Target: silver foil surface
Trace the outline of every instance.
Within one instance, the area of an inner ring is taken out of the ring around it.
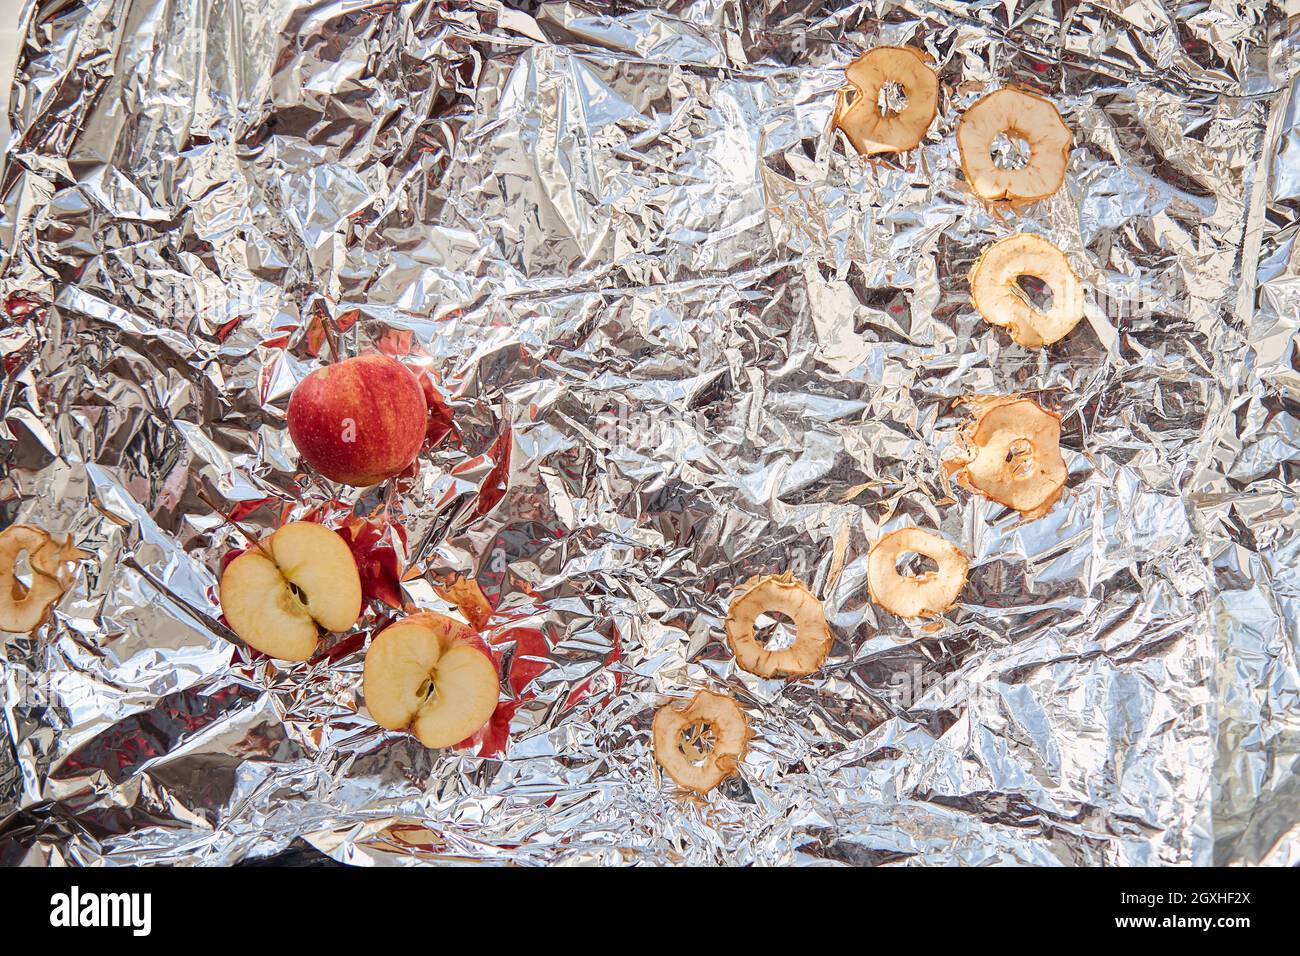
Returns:
[[[1300,95],[1296,37],[1279,6],[1256,2],[875,2],[465,3],[260,0],[40,0],[28,6],[1,182],[0,517],[69,534],[90,555],[46,625],[1,641],[0,864],[233,863],[303,841],[346,863],[1300,864]],[[369,721],[360,692],[365,643],[393,613],[380,605],[306,664],[274,663],[241,645],[219,620],[220,559],[242,541],[205,498],[263,531],[308,512],[392,520],[384,541],[407,568],[402,598],[414,608],[449,609],[436,587],[455,573],[475,579],[494,607],[485,631],[502,664],[502,708],[472,748],[432,752]],[[292,387],[330,357],[326,329],[345,356],[380,349],[423,367],[456,426],[411,476],[365,491],[332,486],[300,468],[284,422]],[[1048,516],[1029,522],[944,480],[971,393],[1027,393],[1062,414],[1069,489]],[[1075,135],[1067,179],[1058,195],[1008,216],[967,191],[952,133],[963,108],[1007,82],[1052,97]],[[1024,350],[974,312],[965,274],[986,243],[1024,228],[1062,246],[1090,290],[1086,322],[1048,350]],[[910,44],[930,54],[943,81],[938,116],[918,151],[865,163],[829,123],[846,63],[875,44]],[[736,583],[790,569],[822,598],[837,641],[820,672],[798,681],[761,680],[736,669],[721,628]],[[757,734],[740,773],[703,800],[687,798],[658,771],[648,741],[655,708],[704,687],[735,694]],[[961,604],[936,627],[893,618],[866,596],[866,553],[881,532],[910,522],[939,531],[972,556]]]

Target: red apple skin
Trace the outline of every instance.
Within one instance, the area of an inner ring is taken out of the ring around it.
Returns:
[[[349,359],[314,371],[299,383],[291,397],[288,409],[288,430],[303,459],[325,478],[357,487],[370,486],[407,469],[420,450],[426,434],[427,406],[419,381],[404,365],[384,355],[375,354]]]

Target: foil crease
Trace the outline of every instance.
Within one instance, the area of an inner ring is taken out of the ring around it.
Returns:
[[[45,626],[1,641],[0,864],[220,864],[269,855],[300,840],[348,863],[1300,864],[1300,252],[1300,127],[1296,35],[1276,5],[1126,3],[940,2],[440,3],[39,0],[28,6],[0,194],[1,517],[71,534],[92,556]],[[407,602],[446,610],[436,585],[456,572],[474,578],[495,607],[486,634],[502,660],[504,704],[478,746],[434,753],[369,721],[359,695],[364,647],[381,614],[301,666],[268,661],[229,639],[215,595],[221,557],[240,541],[201,494],[265,530],[315,508],[400,521]],[[346,356],[380,348],[422,364],[455,417],[456,432],[391,491],[334,488],[300,471],[283,419],[292,387],[330,354],[319,342],[331,325]],[[1070,488],[1055,510],[1031,523],[943,481],[970,393],[1027,392],[1061,412]],[[961,109],[1003,82],[1041,90],[1058,104],[1076,139],[1063,191],[1008,218],[964,190],[953,134]],[[985,323],[971,307],[965,274],[985,244],[1023,227],[1060,244],[1090,289],[1087,321],[1055,348],[1028,352]],[[939,114],[920,150],[864,163],[829,124],[845,63],[882,42],[924,48],[942,76]],[[791,569],[823,599],[837,642],[818,674],[785,684],[737,671],[721,631],[732,588],[751,575]],[[741,772],[703,801],[685,798],[657,771],[648,742],[655,707],[706,687],[736,695],[757,734]],[[910,522],[941,531],[973,558],[962,602],[937,629],[886,615],[866,597],[866,553],[880,532]]]

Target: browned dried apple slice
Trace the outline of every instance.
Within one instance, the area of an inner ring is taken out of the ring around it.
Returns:
[[[962,551],[941,537],[918,528],[902,528],[886,534],[871,549],[868,565],[869,593],[873,600],[891,613],[907,618],[940,615],[954,605],[966,581],[969,562]],[[911,553],[919,554],[934,560],[937,570],[913,574],[900,573],[897,568],[898,558]]]
[[[1064,253],[1052,243],[1036,235],[1025,233],[1004,238],[986,247],[970,272],[971,297],[976,308],[989,323],[1007,328],[1015,342],[1026,347],[1038,347],[1051,344],[1065,337],[1084,316],[1084,296],[1082,283],[1072,269]],[[1052,299],[1050,308],[1043,310],[1033,306],[1017,282],[1024,276],[1036,278],[1050,288]]]
[[[1047,512],[1059,497],[1067,479],[1067,470],[1060,452],[1060,418],[1029,399],[1005,398],[982,403],[982,409],[968,430],[966,438],[972,453],[963,461],[954,463],[958,482],[1030,518],[1039,517]]]
[[[833,639],[820,602],[805,585],[787,572],[781,575],[759,577],[743,584],[726,617],[725,628],[729,644],[740,667],[761,677],[795,677],[810,674],[820,666],[830,649]],[[780,612],[791,618],[796,630],[794,642],[788,647],[770,651],[758,641],[755,634],[756,621],[764,612]]]
[[[882,46],[870,50],[847,67],[844,74],[853,92],[840,94],[833,123],[844,131],[858,152],[865,156],[888,152],[904,152],[917,146],[924,137],[937,112],[938,79],[921,52],[909,47]]]
[[[1035,202],[1053,195],[1063,184],[1072,142],[1071,134],[1053,103],[1041,96],[1014,88],[1002,88],[982,98],[965,111],[959,122],[956,135],[963,171],[974,192],[983,199],[991,201],[1006,200],[1015,203]],[[1023,140],[1029,151],[1028,159],[1018,168],[1000,166],[993,156],[995,141],[1003,134],[1010,138]]]
[[[744,755],[750,735],[748,722],[742,710],[731,697],[700,690],[688,703],[667,703],[655,713],[652,730],[654,753],[657,761],[678,785],[705,794],[736,771]]]
[[[68,540],[59,545],[42,529],[23,524],[14,524],[0,532],[0,630],[11,632],[29,632],[39,625],[52,605],[61,597],[71,583],[70,565],[88,556]],[[26,552],[31,570],[31,584],[25,587],[17,578],[17,566],[20,556]]]

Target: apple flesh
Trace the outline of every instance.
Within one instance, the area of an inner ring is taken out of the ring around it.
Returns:
[[[330,631],[348,630],[361,615],[362,593],[358,569],[347,543],[335,532],[319,524],[305,521],[290,523],[234,559],[223,572],[220,584],[220,604],[231,629],[249,646],[273,658],[292,661],[307,660],[316,649],[321,628]]]
[[[363,687],[366,706],[372,718],[382,727],[392,730],[408,729],[428,748],[448,747],[470,738],[488,722],[497,706],[499,687],[498,671],[481,640],[469,626],[443,615],[426,612],[411,616],[388,627],[375,638],[365,657]]]
[[[287,412],[289,432],[303,459],[320,474],[333,481],[360,487],[369,486],[404,471],[413,462],[425,439],[428,411],[423,389],[413,373],[396,360],[377,353],[354,358],[313,371],[297,385],[291,397]]]

